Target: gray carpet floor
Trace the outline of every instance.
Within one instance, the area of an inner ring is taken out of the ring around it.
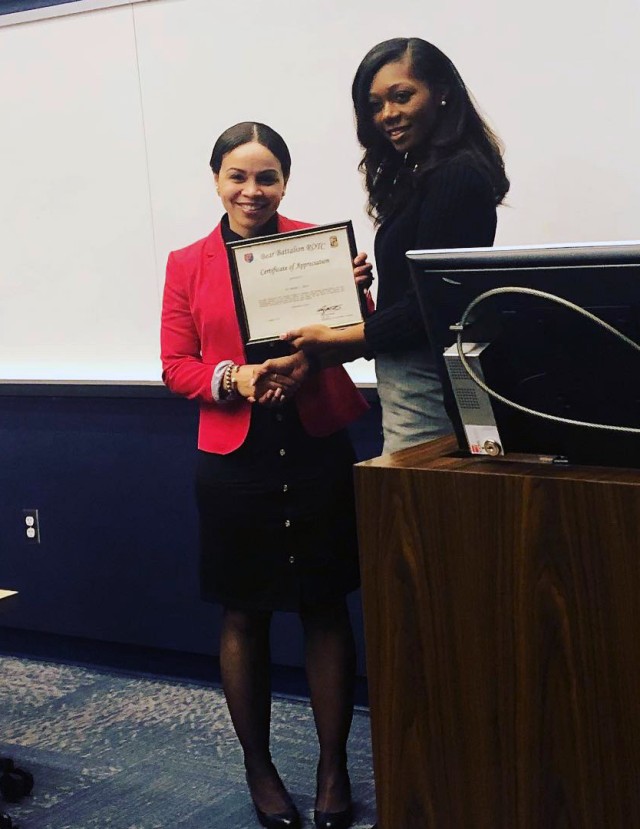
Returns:
[[[0,810],[7,812],[21,829],[249,829],[258,826],[245,786],[242,760],[221,690],[213,685],[127,675],[42,661],[0,657],[0,756],[11,756],[18,766],[28,769],[36,778],[32,795],[17,804],[0,803]],[[314,723],[307,699],[274,697],[272,739],[274,759],[308,826],[312,827],[315,767],[317,756]],[[368,711],[357,708],[350,739],[349,762],[356,813],[354,829],[367,829],[376,820]]]

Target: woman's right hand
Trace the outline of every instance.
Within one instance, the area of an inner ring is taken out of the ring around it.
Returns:
[[[246,364],[239,367],[236,373],[236,381],[238,394],[247,399],[249,402],[276,406],[280,405],[297,390],[298,383],[285,374],[272,372],[264,374],[261,365],[253,364]]]
[[[309,361],[306,355],[303,351],[298,351],[285,356],[269,359],[259,366],[255,375],[256,381],[271,374],[274,380],[280,380],[284,375],[296,386],[289,389],[290,393],[296,392],[303,382],[307,375],[309,370]]]
[[[309,371],[309,362],[304,352],[295,352],[294,354],[268,360],[256,368],[254,375],[255,391],[255,397],[259,403],[268,402],[281,403],[295,395],[304,381]],[[264,401],[260,395],[261,391],[266,385],[267,391],[273,391],[272,397]]]

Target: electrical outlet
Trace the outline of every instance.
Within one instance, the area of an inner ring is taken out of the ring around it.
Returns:
[[[40,544],[40,533],[38,509],[24,509],[23,511],[24,531],[27,542],[36,544]]]

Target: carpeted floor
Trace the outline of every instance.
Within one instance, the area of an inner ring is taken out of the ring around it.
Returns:
[[[246,790],[241,756],[229,719],[221,690],[213,685],[127,675],[41,661],[3,657],[0,661],[0,756],[11,756],[17,765],[29,770],[36,777],[32,795],[18,804],[0,803],[0,810],[8,812],[21,829],[250,829],[258,826]],[[305,826],[312,827],[316,748],[314,724],[308,700],[276,697],[273,706],[273,755],[281,774],[305,818]],[[356,808],[355,829],[369,828],[375,819],[375,808],[368,711],[357,708],[350,740],[350,771]]]

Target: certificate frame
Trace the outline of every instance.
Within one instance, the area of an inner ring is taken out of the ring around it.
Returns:
[[[361,322],[366,314],[366,301],[353,276],[353,261],[357,252],[351,219],[341,222],[321,225],[280,233],[226,242],[239,322],[245,345],[279,343],[279,335],[288,330],[319,322],[335,329]]]

